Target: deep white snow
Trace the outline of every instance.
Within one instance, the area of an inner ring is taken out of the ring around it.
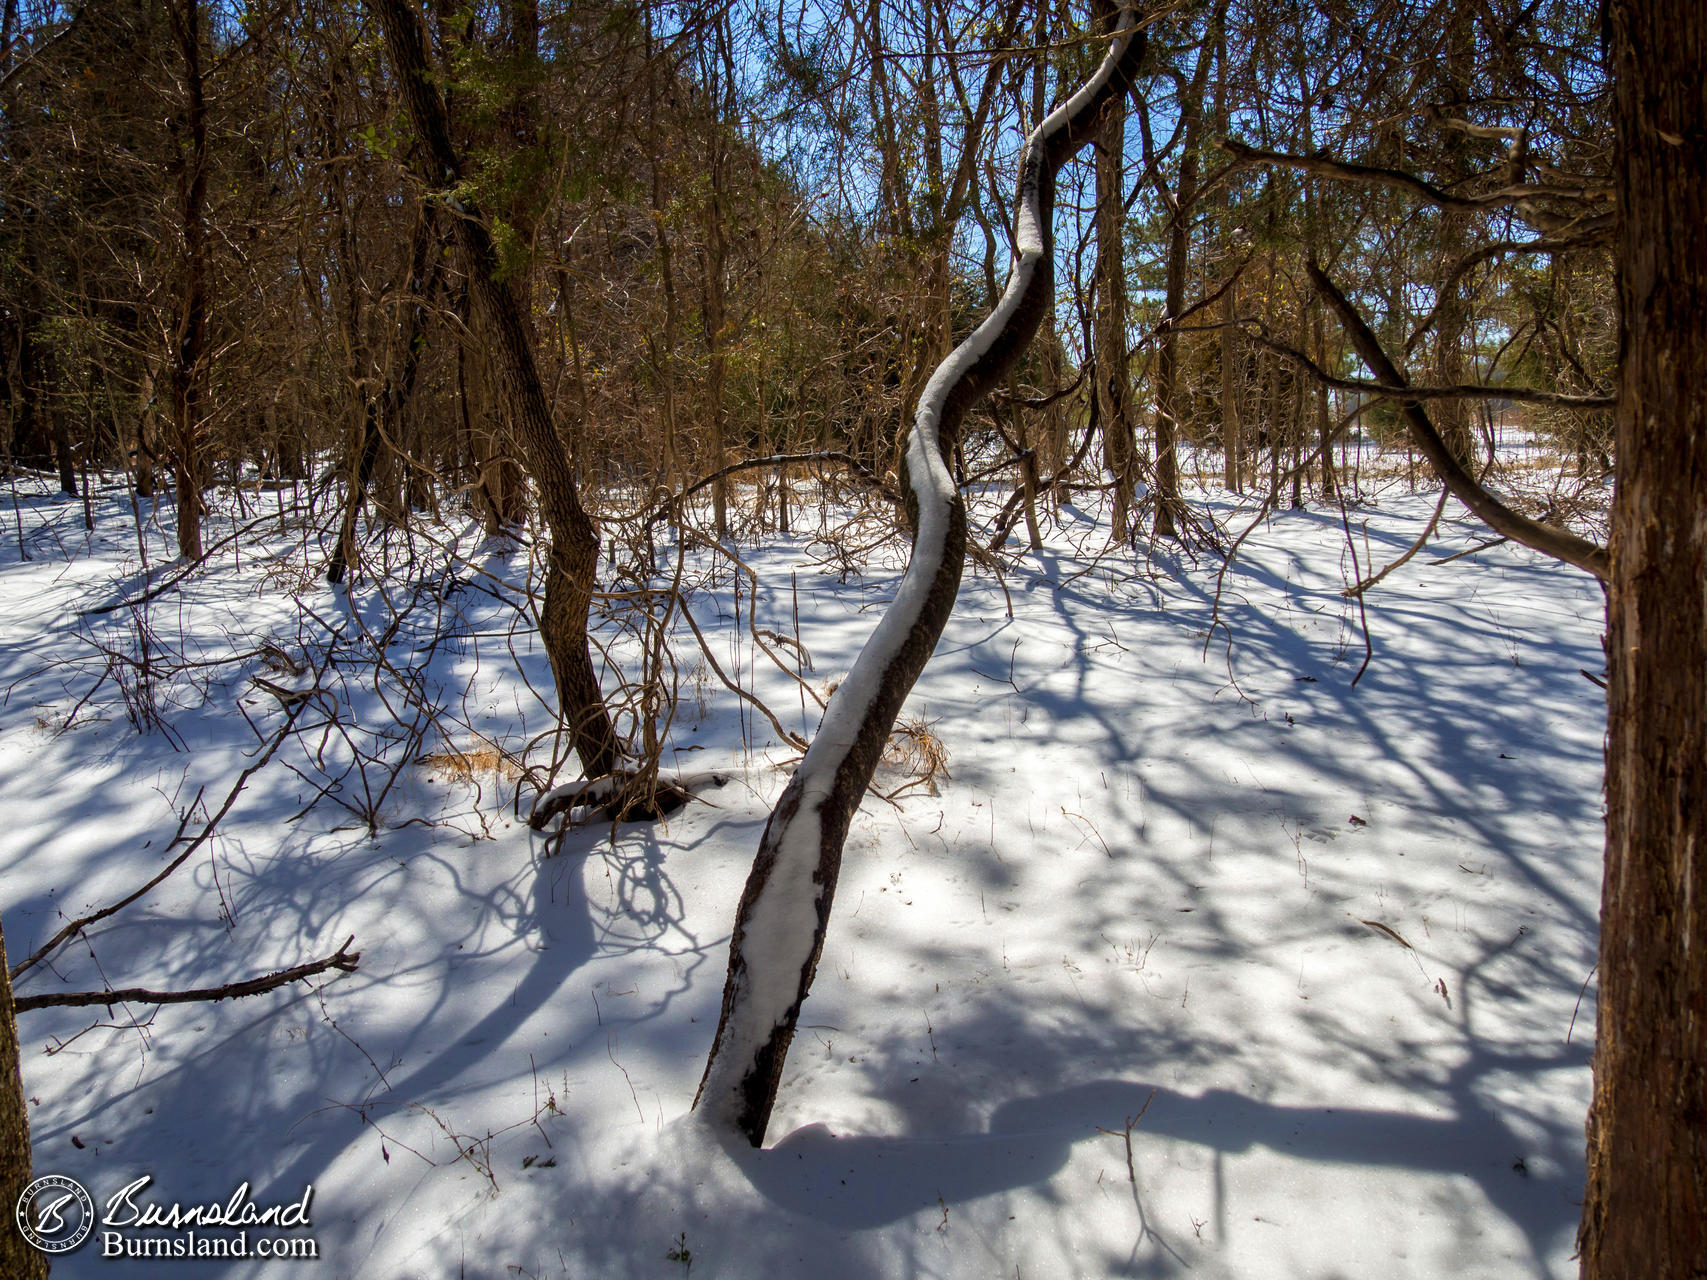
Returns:
[[[717,1017],[733,911],[764,821],[794,761],[712,681],[688,682],[672,737],[680,765],[736,778],[663,823],[573,831],[553,859],[511,806],[517,783],[497,772],[457,774],[436,753],[496,742],[513,751],[548,728],[546,662],[516,606],[527,558],[441,528],[459,584],[445,591],[433,542],[396,554],[384,594],[365,573],[348,599],[318,581],[287,511],[147,606],[153,647],[199,661],[154,689],[161,727],[138,733],[125,711],[144,697],[126,668],[92,691],[111,651],[137,655],[133,612],[78,614],[143,586],[123,490],[101,495],[94,535],[46,484],[19,486],[17,524],[0,551],[1,908],[13,964],[73,915],[117,899],[156,872],[192,796],[214,808],[285,713],[257,677],[361,723],[291,738],[253,779],[207,847],[149,896],[23,978],[18,991],[209,986],[330,953],[354,934],[358,973],[234,1003],[28,1012],[19,1017],[38,1171],[73,1175],[100,1201],[146,1173],[160,1201],[223,1202],[246,1180],[257,1203],[296,1201],[309,1183],[319,1262],[103,1262],[94,1242],[55,1265],[55,1277],[865,1276],[1562,1277],[1571,1274],[1593,1027],[1602,726],[1599,589],[1584,576],[1505,545],[1436,566],[1488,534],[1453,504],[1434,541],[1367,601],[1375,657],[1354,689],[1365,646],[1339,511],[1280,512],[1247,539],[1210,627],[1217,562],[1105,549],[1106,527],[1075,511],[1000,584],[977,573],[907,708],[947,747],[950,776],[891,805],[869,798],[853,824],[829,938],[763,1151],[722,1146],[686,1118]],[[902,547],[847,581],[818,559],[808,501],[800,535],[741,550],[760,575],[760,626],[792,633],[791,568],[814,682],[847,667],[897,581]],[[814,730],[818,712],[735,631],[725,566],[691,604],[726,669],[738,667],[790,727]],[[1423,529],[1436,496],[1366,484],[1371,500],[1347,513],[1359,564],[1386,563]],[[409,691],[444,714],[418,743],[400,730]],[[149,532],[151,565],[167,554],[166,521]],[[296,818],[330,776],[341,790]],[[317,681],[329,633],[345,637]]]

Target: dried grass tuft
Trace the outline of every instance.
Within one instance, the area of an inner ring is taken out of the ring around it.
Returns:
[[[917,718],[899,722],[887,742],[881,760],[884,770],[908,779],[884,796],[891,801],[913,788],[924,787],[930,795],[941,795],[936,779],[952,777],[947,768],[948,754],[946,746],[934,732],[933,726],[922,719]]]
[[[447,748],[417,757],[415,763],[429,771],[437,777],[469,783],[483,776],[495,776],[511,782],[519,777],[519,770],[508,755],[495,747],[483,746],[470,750]]]

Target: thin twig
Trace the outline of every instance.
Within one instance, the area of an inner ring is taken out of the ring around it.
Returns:
[[[1433,535],[1438,525],[1451,492],[1443,487],[1440,500],[1428,524],[1418,539],[1401,555],[1373,576],[1351,584],[1342,590],[1342,596],[1362,598],[1363,594],[1414,557]]]
[[[1137,1115],[1126,1118],[1122,1132],[1118,1132],[1098,1126],[1096,1130],[1109,1136],[1124,1137],[1126,1161],[1130,1184],[1136,1185],[1136,1178],[1132,1144],[1132,1131],[1141,1122],[1157,1091],[1152,1087]]]
[[[739,698],[753,706],[764,715],[782,740],[801,750],[805,750],[808,744],[803,738],[785,728],[769,707],[754,695],[729,678],[715,658],[708,640],[693,616],[691,609],[684,607],[681,611],[681,615],[695,635],[704,657],[722,684]]]
[[[1449,556],[1430,561],[1430,565],[1443,565],[1464,557],[1469,556],[1508,542],[1512,539],[1502,536],[1483,540],[1478,544]]]
[[[1363,660],[1351,681],[1351,687],[1355,687],[1369,666],[1373,656],[1373,646],[1369,628],[1365,601],[1362,592],[1358,591],[1355,596],[1360,616],[1360,627],[1364,636],[1365,652]],[[1339,508],[1348,548],[1352,559],[1352,575],[1354,580],[1361,577],[1362,570],[1359,564],[1356,547],[1350,528],[1348,515],[1342,491],[1340,495]]]

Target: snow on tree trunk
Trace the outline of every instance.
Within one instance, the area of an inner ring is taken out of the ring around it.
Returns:
[[[991,315],[938,366],[920,398],[905,456],[906,499],[915,532],[912,556],[896,597],[832,698],[817,735],[768,821],[737,911],[720,1021],[694,1107],[707,1122],[739,1132],[756,1146],[762,1143],[790,1043],[821,952],[848,828],[903,703],[933,651],[953,608],[965,555],[966,511],[947,464],[965,413],[1002,379],[1033,337],[1053,295],[1053,215],[1056,175],[1064,160],[1092,137],[1105,107],[1128,93],[1145,41],[1131,7],[1121,10],[1118,33],[1096,74],[1031,134],[1022,150],[1014,232],[1014,254],[1006,290]]]

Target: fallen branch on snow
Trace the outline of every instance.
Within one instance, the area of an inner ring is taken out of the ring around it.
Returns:
[[[333,955],[255,978],[223,985],[219,987],[160,992],[139,988],[90,992],[37,994],[15,998],[14,1010],[19,1013],[45,1007],[76,1007],[130,1002],[156,1004],[210,1002],[258,995],[330,970],[354,972],[361,954],[347,950],[353,941],[353,934]]]
[[[570,814],[570,825],[575,825],[574,810],[585,809],[587,822],[593,817],[652,819],[673,813],[695,798],[700,789],[723,786],[730,778],[725,772],[705,771],[668,776],[661,774],[655,780],[653,796],[648,804],[629,790],[640,775],[633,771],[622,771],[555,787],[540,795],[528,819],[529,828],[541,832],[559,815]]]

